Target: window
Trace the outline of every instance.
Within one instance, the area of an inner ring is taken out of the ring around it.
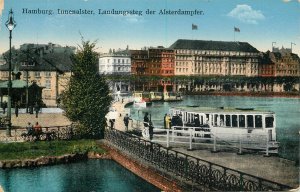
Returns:
[[[274,119],[273,115],[272,117],[267,117],[265,118],[266,128],[271,128],[275,125],[273,125]]]
[[[245,127],[245,116],[243,115],[239,115],[239,127]]]
[[[35,76],[36,78],[40,78],[40,72],[35,72]]]
[[[262,116],[260,115],[255,115],[255,128],[262,128]]]
[[[45,77],[51,77],[51,72],[45,72]]]
[[[253,128],[254,127],[253,122],[253,115],[247,115],[247,127],[252,127]]]
[[[226,127],[230,127],[231,125],[230,119],[230,115],[225,115],[225,123]]]
[[[232,115],[232,127],[238,127],[237,116],[238,115]]]
[[[220,115],[220,126],[224,126],[224,115]]]
[[[216,113],[214,116],[214,126],[217,126],[218,115]]]
[[[45,84],[46,89],[51,89],[51,80],[47,80],[46,79]]]

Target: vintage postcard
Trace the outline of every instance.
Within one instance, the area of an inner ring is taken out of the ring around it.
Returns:
[[[202,191],[218,190],[223,191],[272,191],[299,190],[300,112],[300,0],[65,0],[0,0],[0,161],[0,191]],[[60,148],[53,142],[67,142],[59,145],[71,145],[72,151],[71,155],[55,161],[37,149],[36,143],[49,147],[49,151]],[[96,126],[100,136],[90,142],[92,147],[79,147],[85,140],[73,140],[84,131],[94,131]],[[23,143],[24,154],[11,156],[15,143]],[[89,151],[96,149],[98,145],[111,152],[104,155]],[[33,169],[13,167],[32,167],[48,164],[57,164]],[[98,159],[68,163],[86,157]],[[89,121],[83,118],[94,114],[95,118]],[[92,128],[88,129],[85,122],[91,122]],[[85,68],[91,60],[94,66]],[[84,83],[79,81],[89,75]],[[31,156],[35,163],[28,162]],[[78,81],[83,84],[73,84]]]

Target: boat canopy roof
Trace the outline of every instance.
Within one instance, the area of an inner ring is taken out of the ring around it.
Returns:
[[[175,110],[179,110],[183,112],[202,113],[222,113],[224,114],[229,113],[248,114],[275,114],[274,112],[270,111],[263,110],[251,108],[241,108],[223,107],[204,107],[192,106],[189,106],[185,107],[175,107],[170,109]]]

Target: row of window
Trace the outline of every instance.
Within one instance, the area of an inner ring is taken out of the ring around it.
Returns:
[[[99,62],[99,64],[104,64],[109,63],[113,62],[111,63],[125,64],[126,62],[126,64],[130,63],[130,59],[100,59]]]
[[[221,51],[205,50],[192,50],[178,49],[180,50],[175,50],[175,53],[182,54],[194,54],[211,55],[222,55],[239,56],[255,56],[259,54],[257,53],[246,52],[230,51]]]

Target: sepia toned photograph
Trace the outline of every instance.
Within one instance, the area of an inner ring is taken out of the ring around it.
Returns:
[[[56,192],[79,191],[120,192],[141,192],[238,191],[300,191],[299,161],[300,157],[300,0],[64,0],[0,0],[0,192]]]

